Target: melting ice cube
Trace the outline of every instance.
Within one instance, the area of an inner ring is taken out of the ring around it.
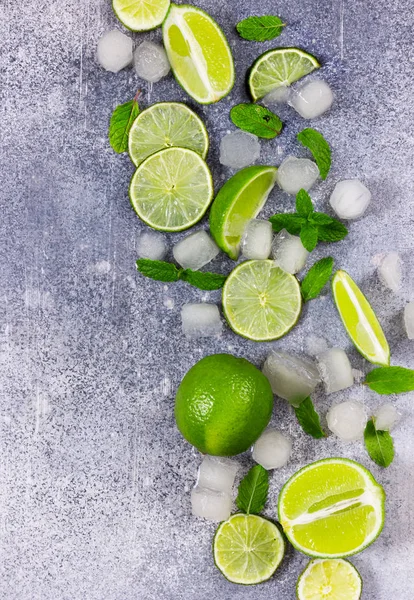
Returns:
[[[354,382],[351,365],[345,352],[339,348],[331,348],[318,356],[320,373],[325,384],[326,392],[328,394],[342,390],[352,386]]]
[[[273,231],[271,223],[268,221],[256,219],[252,219],[248,221],[242,239],[241,249],[243,256],[248,259],[267,259],[271,253]]]
[[[133,40],[119,30],[113,30],[107,32],[99,39],[97,49],[97,58],[99,63],[104,69],[115,73],[118,72],[127,66],[132,62],[133,54]]]
[[[214,259],[220,251],[218,247],[206,231],[201,230],[189,235],[179,242],[173,247],[173,255],[175,259],[183,268],[197,270],[201,268]]]
[[[166,52],[162,46],[149,41],[145,41],[136,48],[134,54],[134,64],[135,70],[138,76],[147,81],[153,83],[157,82],[168,74],[170,70],[170,64]]]
[[[280,165],[277,172],[277,180],[280,187],[289,194],[296,195],[299,191],[301,189],[308,191],[315,183],[319,176],[319,170],[316,164],[312,160],[304,158],[299,158],[289,155],[283,161]]]
[[[241,131],[235,131],[223,137],[220,144],[220,163],[233,168],[238,169],[251,165],[260,157],[260,143],[258,137],[250,133]]]
[[[290,458],[292,447],[292,443],[290,439],[281,432],[273,428],[270,428],[265,431],[255,443],[253,447],[253,459],[264,468],[268,470],[276,468],[280,468],[286,465]]]
[[[263,373],[268,378],[272,388],[273,393],[280,397],[289,401],[293,406],[297,406],[308,396],[313,392],[320,381],[320,376],[316,365],[311,361],[305,358],[301,358],[282,352],[272,352],[267,358],[263,367]]]
[[[327,83],[319,79],[314,79],[305,83],[293,91],[290,97],[290,104],[304,119],[312,119],[321,115],[331,107],[334,98],[331,89]]]
[[[367,414],[362,404],[355,401],[346,401],[331,407],[327,414],[327,421],[329,429],[337,436],[345,441],[353,441],[362,439],[367,420]]]
[[[285,271],[291,274],[297,273],[304,268],[309,252],[304,247],[299,237],[289,234],[284,228],[275,236],[272,248],[272,255],[278,265]]]

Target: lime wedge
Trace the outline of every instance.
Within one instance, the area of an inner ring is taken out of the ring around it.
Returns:
[[[153,29],[161,25],[166,16],[170,6],[170,0],[113,0],[113,9],[117,17],[125,27],[133,31],[141,31]]]
[[[351,555],[361,551],[372,543],[379,535],[383,527],[385,496],[384,490],[375,480],[369,471],[357,462],[340,458],[333,458],[315,462],[300,470],[290,478],[281,491],[278,507],[279,519],[286,535],[296,549],[308,555],[316,557],[337,558]]]
[[[254,101],[261,99],[267,94],[277,88],[289,86],[289,85],[320,67],[320,65],[316,58],[303,50],[296,48],[277,48],[264,53],[256,60],[251,69],[248,81],[251,95]]]
[[[356,568],[348,561],[341,559],[315,559],[310,562],[300,576],[297,585],[297,594],[298,600],[359,600],[362,592],[362,580]]]
[[[240,170],[226,182],[220,190],[212,205],[210,213],[210,231],[218,246],[234,260],[238,258],[241,240],[246,225],[249,220],[255,218],[264,205],[276,181],[277,168],[266,166],[252,166]]]
[[[233,60],[230,48],[220,27],[208,14],[200,9],[190,5],[172,5],[163,26],[163,33],[164,45],[176,79],[186,92],[198,102],[204,104],[215,103],[228,94],[233,86],[235,77]]]
[[[277,339],[283,336],[297,323],[301,310],[301,295],[299,283],[293,275],[287,273],[277,266],[273,260],[252,260],[243,262],[231,272],[224,285],[222,298],[224,314],[230,326],[236,333],[253,341],[269,341]]]
[[[188,107],[184,103],[168,102],[162,102],[153,105],[141,112],[135,120],[129,132],[129,153],[132,161],[137,166],[149,156],[162,149],[175,146],[192,149],[205,159],[208,149],[209,143],[207,131],[201,119]]]
[[[278,567],[283,557],[285,549],[284,539],[277,526],[268,520],[256,515],[234,514],[228,520],[221,523],[216,532],[213,544],[213,553],[216,566],[229,581],[240,584],[249,585],[257,584],[267,580],[272,576]]]
[[[389,366],[390,362],[390,351],[389,346],[382,329],[374,312],[368,301],[351,277],[345,271],[339,270],[335,274],[332,281],[332,288],[335,303],[345,328],[352,341],[358,350],[366,359],[372,363],[384,366]]]
[[[132,178],[129,192],[132,205],[139,217],[147,224],[155,229],[166,231],[179,231],[189,228],[200,220],[205,213],[213,197],[213,186],[211,174],[204,160],[195,152],[189,149],[172,147],[162,150],[150,156],[140,164]]]

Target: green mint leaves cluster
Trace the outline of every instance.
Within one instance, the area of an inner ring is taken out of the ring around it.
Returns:
[[[280,35],[286,25],[278,16],[266,15],[264,16],[251,16],[239,22],[236,26],[237,31],[242,38],[251,41],[255,41],[262,42],[274,39]]]
[[[240,511],[248,515],[251,514],[259,514],[263,510],[267,500],[269,484],[269,479],[267,470],[260,465],[256,465],[250,469],[246,476],[241,480],[238,490],[238,494],[236,500],[236,504]]]
[[[167,262],[142,258],[137,260],[136,264],[139,272],[143,275],[154,280],[166,282],[175,282],[180,280],[184,281],[197,288],[203,290],[216,290],[222,288],[227,277],[224,275],[207,272],[194,271],[190,269],[179,269],[175,264]]]
[[[116,107],[111,117],[108,133],[110,144],[115,152],[120,153],[125,153],[128,149],[128,140],[129,132],[134,121],[140,112],[138,102],[137,102],[140,92],[138,92],[133,100],[127,102]]]

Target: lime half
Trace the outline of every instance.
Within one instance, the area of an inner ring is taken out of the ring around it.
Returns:
[[[234,583],[249,585],[257,584],[267,580],[272,576],[278,567],[283,557],[285,549],[284,539],[277,526],[268,520],[256,515],[235,514],[218,527],[213,544],[214,561],[217,567],[228,580]]]
[[[200,103],[207,104],[216,102],[228,94],[233,86],[235,77],[233,60],[230,48],[224,34],[218,24],[206,13],[200,9],[190,5],[172,5],[163,26],[163,33],[164,45],[175,76],[180,84],[190,96]]]
[[[117,17],[125,27],[133,31],[141,31],[153,29],[161,25],[167,14],[170,4],[170,0],[113,0],[113,9]]]
[[[300,576],[297,585],[297,594],[298,600],[359,600],[362,592],[362,580],[356,568],[348,561],[341,559],[315,559],[310,562]]]
[[[238,258],[241,239],[248,220],[255,218],[263,207],[276,181],[277,168],[266,166],[252,166],[240,170],[223,185],[213,203],[210,213],[210,231],[219,247],[234,260]]]
[[[189,228],[200,220],[205,213],[213,197],[213,186],[211,174],[204,160],[195,152],[189,149],[172,147],[162,150],[150,156],[140,164],[132,178],[129,192],[132,205],[140,218],[147,224],[155,229],[166,231],[179,231]]]
[[[368,301],[351,277],[344,271],[340,270],[335,273],[332,282],[332,288],[335,303],[345,328],[352,341],[358,350],[366,359],[372,363],[384,366],[389,366],[390,362],[390,349],[380,324],[373,310]]]
[[[340,458],[333,458],[315,462],[303,468],[290,478],[281,491],[278,507],[279,519],[286,535],[296,549],[313,557],[337,558],[348,556],[361,551],[373,542],[379,535],[383,527],[385,510],[385,494],[383,489],[375,480],[369,471],[357,462]]]
[[[248,82],[251,95],[254,101],[261,99],[267,94],[277,88],[288,86],[299,79],[320,67],[320,65],[316,58],[310,54],[298,48],[277,48],[264,53],[256,60],[251,69]]]
[[[302,302],[299,283],[295,277],[279,268],[273,260],[251,260],[243,262],[231,272],[224,285],[222,298],[224,314],[230,326],[236,333],[253,341],[269,341],[277,339],[286,334],[296,323],[300,315]]]

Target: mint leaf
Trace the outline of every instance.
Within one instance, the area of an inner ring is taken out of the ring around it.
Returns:
[[[179,281],[180,275],[180,271],[174,264],[162,261],[147,259],[143,258],[136,261],[137,268],[140,273],[149,278],[160,281],[169,282]]]
[[[268,490],[269,485],[268,480],[268,472],[260,465],[256,465],[250,469],[246,476],[242,480],[239,485],[237,498],[236,499],[236,505],[241,511],[247,514],[259,514],[263,509],[267,500]]]
[[[193,286],[198,288],[202,290],[216,290],[222,288],[226,280],[227,276],[210,272],[206,272],[194,271],[190,269],[185,269],[180,274],[180,279],[184,280]]]
[[[342,223],[335,219],[332,219],[330,223],[317,225],[318,235],[319,241],[328,242],[336,242],[340,241],[346,237],[348,233],[347,229]]]
[[[374,369],[367,374],[364,382],[370,389],[382,395],[397,394],[407,392],[414,391],[414,370],[409,369],[397,366],[391,366],[389,367],[382,367]]]
[[[305,302],[315,298],[318,296],[331,277],[334,263],[334,259],[331,257],[327,257],[321,259],[312,266],[301,283],[301,292]]]
[[[267,41],[279,36],[286,24],[285,25],[279,17],[267,15],[269,16],[251,16],[239,22],[236,26],[237,31],[242,38],[252,41]]]
[[[242,103],[233,107],[230,112],[230,117],[235,126],[243,130],[251,133],[259,137],[267,139],[271,139],[275,137],[281,132],[283,124],[278,116],[268,109],[257,104]]]
[[[274,215],[269,219],[275,232],[279,232],[285,228],[291,235],[299,235],[303,224],[306,222],[306,218],[302,217],[294,212],[294,214],[290,213],[282,214],[283,213]]]
[[[132,125],[139,113],[139,108],[137,100],[139,93],[134,99],[116,107],[111,117],[108,134],[110,143],[115,152],[120,153],[126,152],[128,149],[128,136]]]
[[[327,437],[321,427],[320,418],[317,412],[315,411],[313,403],[310,397],[307,397],[298,407],[294,407],[294,410],[299,423],[304,431],[306,433],[317,439]]]
[[[299,142],[310,150],[318,166],[321,178],[325,180],[329,172],[331,165],[331,150],[329,145],[321,133],[312,128],[306,128],[296,135]]]
[[[302,226],[300,233],[300,237],[302,244],[308,252],[312,252],[316,246],[318,241],[318,227],[309,222],[305,222]]]
[[[313,212],[309,217],[309,221],[315,224],[322,225],[331,224],[334,220],[334,219],[328,215],[324,213],[318,212]]]
[[[312,201],[308,193],[304,189],[300,189],[296,196],[296,211],[299,215],[307,218],[314,210],[313,206]]]
[[[367,423],[364,433],[364,442],[369,455],[374,462],[380,466],[387,467],[391,464],[394,458],[394,446],[392,437],[388,431],[377,431],[371,418]]]

